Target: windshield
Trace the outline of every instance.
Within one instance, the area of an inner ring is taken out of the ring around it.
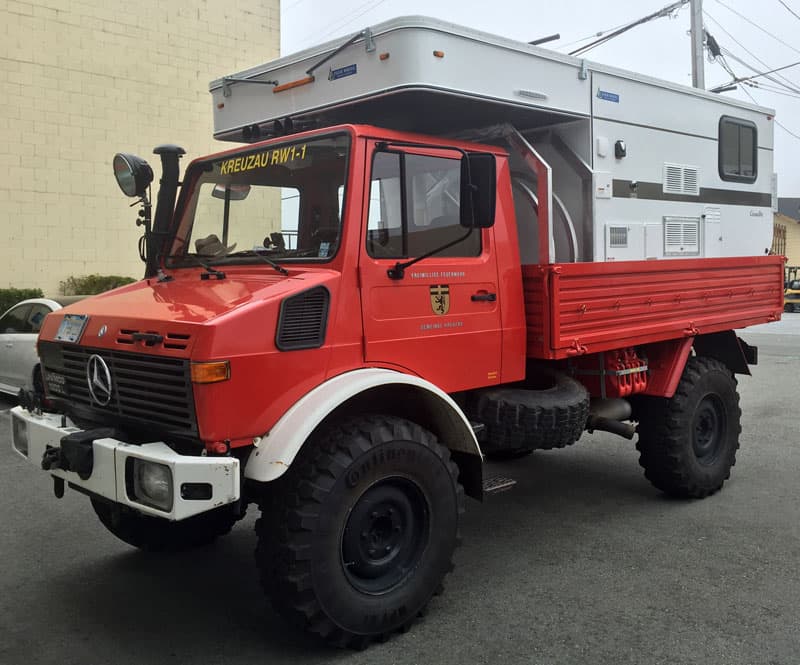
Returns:
[[[185,177],[188,184],[197,179],[189,198],[182,207],[176,234],[169,252],[168,265],[258,263],[266,258],[279,263],[298,261],[327,261],[334,256],[340,243],[343,206],[350,140],[346,134],[288,142],[194,164]]]

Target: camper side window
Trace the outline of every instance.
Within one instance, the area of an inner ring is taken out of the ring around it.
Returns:
[[[444,246],[465,235],[466,229],[460,225],[460,186],[461,164],[459,159],[446,158],[395,152],[378,152],[373,159],[367,229],[367,252],[373,258],[414,258]],[[441,251],[437,256],[458,257],[473,257],[481,254],[481,233],[473,233],[464,240]]]
[[[752,183],[757,179],[757,135],[756,126],[751,122],[744,120],[724,116],[720,119],[719,128],[719,174],[722,179],[728,181]]]

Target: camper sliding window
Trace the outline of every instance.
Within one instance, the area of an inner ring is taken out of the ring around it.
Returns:
[[[723,116],[719,123],[719,174],[722,180],[747,183],[754,183],[757,177],[757,133],[755,124],[746,120]]]
[[[448,247],[444,247],[465,235],[466,230],[460,223],[459,206],[461,169],[461,160],[400,152],[375,152],[372,165],[367,235],[367,251],[370,257],[398,259],[418,257],[440,248],[436,256],[451,257],[475,257],[481,254],[481,232],[476,232]]]

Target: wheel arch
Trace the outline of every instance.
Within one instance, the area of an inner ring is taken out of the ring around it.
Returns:
[[[305,395],[288,410],[270,431],[264,435],[248,459],[245,469],[245,478],[259,482],[275,481],[285,473],[306,441],[321,428],[354,415],[377,413],[401,417],[411,420],[435,434],[441,444],[450,449],[453,460],[459,467],[459,479],[468,495],[478,499],[482,498],[482,453],[468,420],[454,400],[434,385],[418,377],[386,369],[367,368],[352,371],[330,379]]]

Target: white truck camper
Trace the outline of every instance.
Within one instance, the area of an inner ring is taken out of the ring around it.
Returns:
[[[550,244],[547,257],[539,255],[536,237],[520,238],[523,263],[620,261],[685,257],[725,257],[767,254],[771,245],[773,192],[773,111],[715,94],[607,66],[434,19],[415,16],[386,21],[346,39],[335,40],[211,82],[216,139],[251,142],[294,131],[343,123],[360,123],[439,136],[526,146],[527,150],[511,150],[516,211],[521,233],[535,228],[540,195],[550,198],[547,208]],[[544,176],[551,186],[538,189]],[[539,168],[538,177],[525,163]]]

